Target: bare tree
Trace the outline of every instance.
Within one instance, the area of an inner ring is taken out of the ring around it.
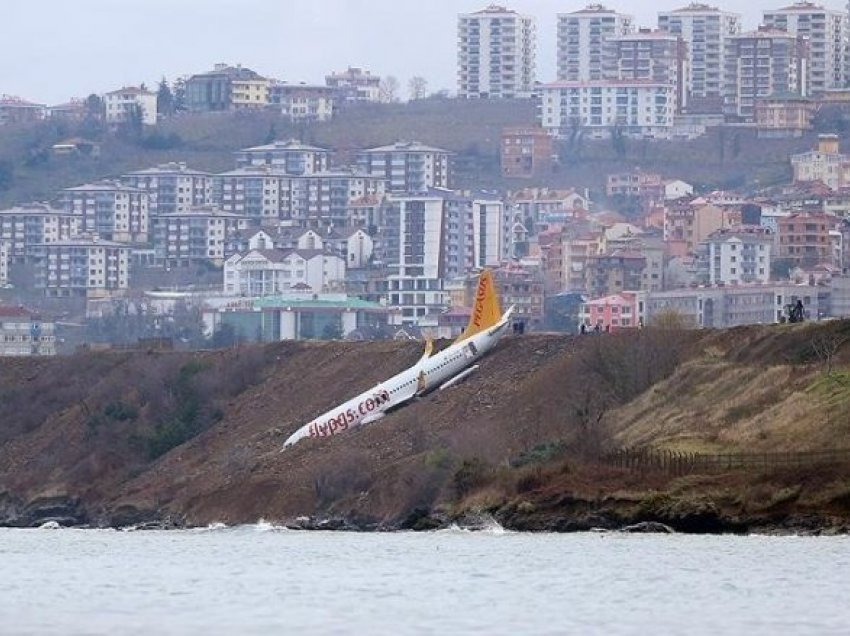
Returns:
[[[848,337],[835,331],[828,333],[821,333],[813,337],[811,343],[812,350],[821,363],[827,376],[832,377],[834,368],[835,359],[841,348],[844,344],[848,342]]]
[[[410,100],[419,100],[423,99],[427,96],[428,84],[427,80],[421,76],[415,76],[410,79],[408,87]]]
[[[384,77],[380,85],[380,100],[384,103],[392,103],[398,100],[399,81],[392,75]]]

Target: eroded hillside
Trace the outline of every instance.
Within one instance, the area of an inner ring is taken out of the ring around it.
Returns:
[[[819,492],[835,492],[818,512],[844,519],[844,467],[816,468],[801,474],[688,477],[641,473],[608,466],[601,459],[620,446],[713,452],[757,449],[791,451],[847,446],[850,394],[846,340],[850,325],[836,322],[821,326],[750,328],[721,333],[642,330],[631,334],[575,337],[536,334],[505,339],[466,383],[427,396],[369,426],[332,439],[308,440],[282,453],[282,441],[307,420],[413,363],[422,353],[418,342],[292,343],[194,354],[144,352],[85,354],[66,359],[0,360],[0,522],[24,526],[54,517],[64,522],[119,525],[167,519],[190,524],[251,522],[261,518],[287,522],[302,516],[337,519],[362,527],[426,526],[472,511],[487,511],[515,528],[566,529],[650,519],[673,521],[694,511],[646,504],[649,493],[668,492],[688,503],[692,496],[735,491],[739,504],[716,495],[711,508],[715,517],[747,514],[748,490],[756,480],[765,489],[799,487],[791,502],[811,507],[805,485],[817,471]],[[797,513],[786,505],[782,514]]]

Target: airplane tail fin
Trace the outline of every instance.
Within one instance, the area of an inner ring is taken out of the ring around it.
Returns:
[[[502,317],[502,313],[493,275],[491,270],[484,270],[480,275],[471,317],[468,325],[456,342],[464,340],[497,324]]]

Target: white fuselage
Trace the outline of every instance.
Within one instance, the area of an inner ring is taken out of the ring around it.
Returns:
[[[494,346],[505,332],[512,312],[512,307],[496,325],[455,344],[440,352],[422,359],[414,365],[369,390],[325,413],[296,431],[286,441],[283,447],[288,447],[306,437],[329,437],[379,419],[387,411],[440,386],[470,367]]]

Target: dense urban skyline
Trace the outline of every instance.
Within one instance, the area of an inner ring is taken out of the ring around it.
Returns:
[[[487,0],[437,1],[424,6],[390,0],[321,0],[297,5],[261,0],[186,0],[176,3],[160,0],[121,4],[106,0],[84,0],[71,4],[50,0],[39,5],[16,0],[6,7],[5,23],[11,27],[0,45],[0,91],[45,103],[57,103],[92,92],[103,92],[128,85],[208,71],[215,62],[241,63],[264,74],[289,81],[322,82],[326,73],[358,65],[381,75],[395,75],[401,82],[403,94],[408,78],[417,74],[427,78],[431,90],[456,90],[456,14],[483,9]],[[555,15],[580,9],[588,3],[550,0],[517,0],[500,4],[538,18],[538,79],[545,82],[555,79]],[[688,3],[675,1],[660,3],[606,2],[607,7],[634,15],[638,26],[656,26],[658,11],[672,10]],[[745,28],[756,28],[763,12],[791,2],[729,0],[712,5],[742,14]],[[833,0],[822,3],[830,9],[846,9],[844,1]]]

